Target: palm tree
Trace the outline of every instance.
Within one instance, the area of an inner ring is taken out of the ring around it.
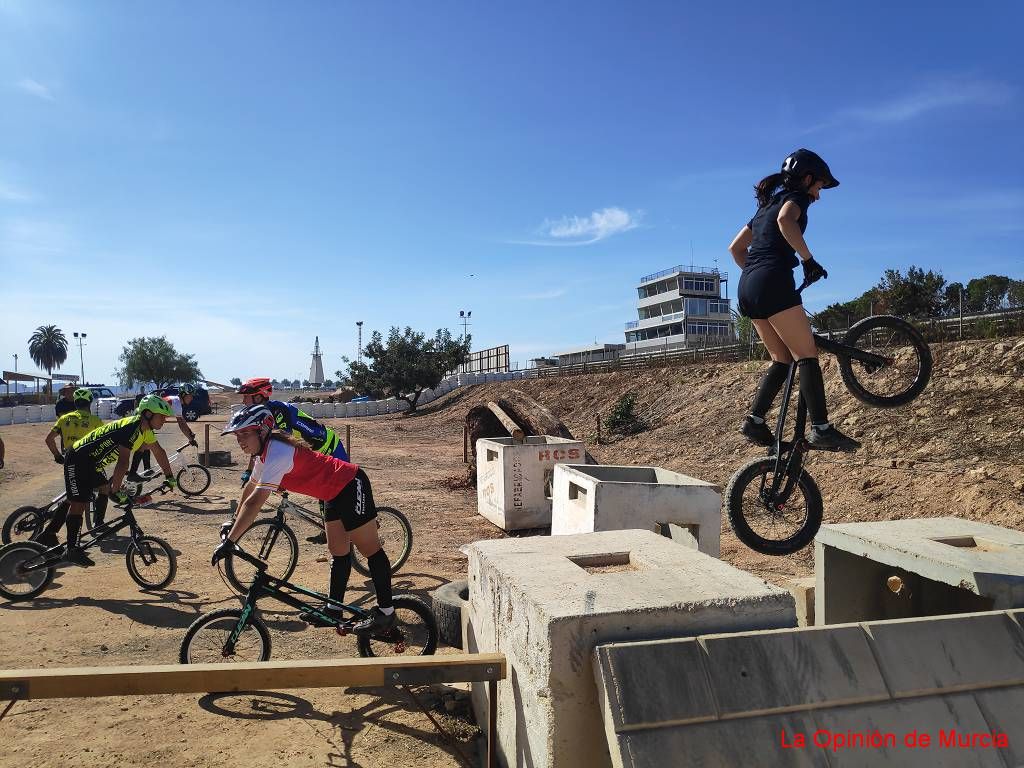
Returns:
[[[54,325],[39,326],[28,340],[28,348],[31,359],[39,366],[46,369],[49,377],[54,367],[58,368],[66,361],[68,342],[62,331]]]

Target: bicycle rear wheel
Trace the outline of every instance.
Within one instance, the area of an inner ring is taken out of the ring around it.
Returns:
[[[433,655],[436,649],[438,640],[436,620],[430,608],[418,598],[406,595],[393,597],[393,604],[397,617],[395,627],[381,635],[359,635],[357,642],[360,655],[364,657],[383,657],[403,655]]]
[[[229,639],[241,619],[242,609],[221,609],[202,615],[190,625],[180,646],[179,659],[181,664],[200,663],[228,663],[268,661],[271,653],[271,641],[268,629],[261,619],[251,614],[246,625],[232,649],[226,647]]]
[[[160,538],[149,536],[143,536],[130,543],[126,552],[126,563],[129,574],[133,580],[146,590],[162,589],[172,582],[176,574],[176,556],[168,543]]]
[[[407,560],[411,552],[413,536],[411,525],[405,515],[396,509],[389,507],[377,507],[377,517],[378,533],[382,547],[388,556],[391,566],[391,572],[396,573]],[[366,558],[353,546],[351,550],[353,566],[357,571],[365,576],[370,574]]]
[[[13,511],[5,520],[0,535],[3,544],[33,539],[36,535],[42,531],[45,523],[44,510],[33,506],[22,506]]]
[[[787,500],[781,503],[769,497],[775,473],[776,458],[763,456],[742,466],[731,478],[725,492],[725,505],[730,524],[739,539],[750,548],[763,554],[774,555],[790,554],[803,548],[813,540],[822,522],[823,508],[820,492],[812,478],[802,470],[798,482]]]
[[[32,599],[40,594],[47,588],[54,578],[55,570],[54,565],[45,565],[43,554],[47,549],[37,542],[27,541],[19,541],[0,547],[0,595],[13,602]]]
[[[842,379],[851,393],[860,401],[881,408],[894,408],[910,402],[922,392],[929,382],[933,364],[930,348],[919,331],[906,321],[894,316],[880,315],[866,318],[853,325],[845,336],[843,344],[883,356],[887,362],[877,368],[839,355],[839,366]]]
[[[245,550],[267,564],[267,574],[286,581],[290,578],[296,566],[298,557],[298,541],[293,531],[286,524],[279,527],[275,518],[268,518],[254,522],[236,542]],[[256,568],[240,558],[234,558],[230,554],[223,560],[225,575],[232,588],[239,594],[246,594],[256,574]]]
[[[211,474],[207,468],[198,464],[189,464],[178,473],[176,478],[178,487],[185,495],[190,496],[200,495],[208,489],[211,483]]]

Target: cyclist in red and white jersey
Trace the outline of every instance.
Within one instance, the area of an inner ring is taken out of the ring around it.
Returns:
[[[353,543],[367,560],[377,599],[370,618],[353,626],[357,632],[385,632],[394,626],[396,619],[392,603],[391,566],[387,555],[381,547],[375,519],[377,515],[369,479],[358,465],[314,451],[297,439],[274,432],[275,415],[267,406],[257,404],[244,407],[232,417],[222,434],[234,434],[242,451],[254,458],[252,477],[243,490],[235,520],[225,539],[215,550],[211,561],[214,565],[234,549],[235,543],[250,525],[271,493],[275,491],[298,492],[324,501],[327,544],[332,556],[328,597],[342,603],[351,569],[350,547]],[[329,626],[312,613],[302,613],[299,617],[315,626]],[[321,611],[340,619],[340,612],[326,604]]]

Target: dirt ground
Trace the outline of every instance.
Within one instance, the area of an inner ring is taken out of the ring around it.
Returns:
[[[454,392],[414,415],[328,421],[337,427],[352,426],[352,459],[367,468],[378,503],[398,507],[410,517],[415,531],[413,554],[395,580],[395,591],[421,595],[466,573],[461,544],[503,535],[476,513],[475,489],[452,482],[467,475],[462,452],[462,424],[467,410],[513,386],[530,394],[557,414],[602,464],[658,465],[723,485],[738,466],[758,454],[735,431],[764,364],[735,362],[485,385]],[[174,765],[274,766],[291,765],[442,767],[460,765],[455,749],[401,691],[347,689],[208,696],[162,696],[19,702],[0,724],[0,766],[30,763],[39,766]],[[866,444],[856,456],[814,456],[809,468],[823,492],[826,523],[956,515],[1024,530],[1024,339],[934,346],[936,369],[931,386],[913,404],[891,411],[870,410],[845,393],[833,366],[824,366],[833,418]],[[110,544],[92,569],[64,568],[44,595],[29,603],[0,603],[0,667],[12,668],[175,663],[185,628],[202,612],[237,603],[208,560],[230,500],[237,497],[241,465],[213,470],[214,482],[206,496],[189,499],[177,494],[137,513],[144,531],[167,539],[178,552],[178,577],[166,592],[141,593],[125,571],[122,539]],[[7,449],[7,467],[0,471],[0,514],[46,500],[62,490],[62,475],[42,443],[49,424],[0,427]],[[304,626],[291,610],[260,604],[271,628],[274,659],[326,658],[357,655],[353,640]],[[722,559],[778,584],[812,573],[812,548],[782,559],[758,555],[738,542],[725,523],[722,534]],[[641,434],[596,445],[597,423],[625,392],[636,392],[638,411],[651,427]],[[326,588],[327,567],[321,546],[303,542],[295,580],[314,588]],[[216,435],[224,416],[207,416],[199,425],[211,423],[212,449],[239,449]],[[354,572],[348,598],[366,599],[371,586]],[[173,423],[163,429],[162,443],[173,448],[183,442]],[[293,520],[300,541],[313,531]]]

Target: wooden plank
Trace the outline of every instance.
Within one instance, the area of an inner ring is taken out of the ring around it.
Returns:
[[[504,654],[452,654],[439,656],[337,659],[308,661],[278,661],[242,663],[4,670],[0,672],[0,699],[86,698],[104,696],[198,693],[335,687],[373,687],[404,684],[463,682],[505,679],[507,672]]]
[[[498,419],[507,430],[512,437],[514,443],[522,443],[524,436],[524,432],[520,426],[495,402],[489,400],[487,407]]]

